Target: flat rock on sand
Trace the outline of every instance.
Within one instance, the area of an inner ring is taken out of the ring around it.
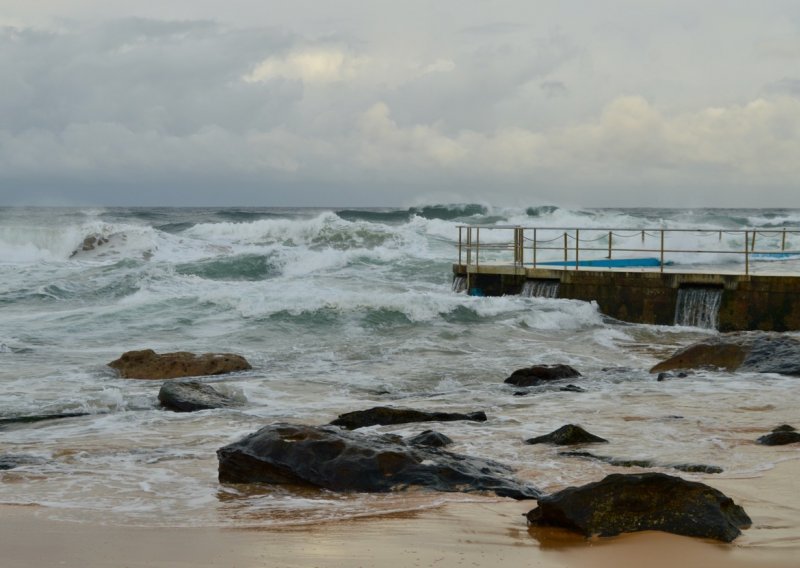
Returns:
[[[188,352],[177,352],[158,354],[151,349],[126,352],[118,359],[107,365],[118,371],[121,377],[141,379],[162,380],[194,376],[219,375],[239,371],[248,370],[252,368],[245,358],[239,355],[230,353],[208,353],[199,355]]]
[[[750,526],[751,520],[742,508],[718,490],[703,484],[659,473],[612,474],[600,481],[579,487],[571,487],[538,499],[538,507],[525,515],[531,525],[557,526],[576,531],[586,536],[614,536],[622,533],[649,530],[663,531],[681,535],[708,538],[729,542],[741,534],[741,529]]]

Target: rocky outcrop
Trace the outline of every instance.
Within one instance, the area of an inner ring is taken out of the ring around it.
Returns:
[[[426,430],[415,436],[411,437],[406,440],[409,445],[417,445],[433,447],[444,447],[453,443],[453,440],[444,434],[431,430]]]
[[[439,422],[464,420],[481,422],[487,420],[486,414],[481,411],[466,414],[441,412],[429,412],[405,408],[385,407],[374,407],[366,410],[349,412],[341,415],[329,424],[351,430],[372,425],[393,425],[418,422],[429,422],[434,421]]]
[[[72,252],[71,257],[75,256],[81,252],[86,252],[91,251],[98,247],[109,243],[109,238],[99,234],[92,234],[85,237],[80,248],[76,249]]]
[[[784,424],[773,429],[769,434],[762,436],[757,439],[758,444],[771,446],[780,445],[785,445],[800,442],[800,432],[797,432],[795,428],[789,425]]]
[[[190,412],[200,410],[226,408],[240,405],[240,402],[221,393],[212,387],[198,381],[186,381],[170,380],[163,384],[158,394],[158,399],[163,407],[178,412]]]
[[[729,371],[738,371],[768,373],[776,373],[795,376],[800,376],[800,341],[782,334],[761,332],[748,332],[721,335],[693,344],[678,351],[672,356],[651,368],[651,374],[680,369],[719,369]]]
[[[531,438],[525,441],[528,444],[537,444],[544,443],[558,445],[570,445],[594,443],[607,443],[607,440],[590,433],[579,426],[571,424],[567,424],[548,434],[542,436]]]
[[[580,373],[569,365],[560,364],[556,365],[537,365],[516,370],[503,382],[520,387],[536,386],[556,380],[581,377]]]
[[[298,485],[340,491],[387,492],[417,486],[439,491],[492,492],[498,495],[518,499],[536,498],[541,494],[534,488],[511,478],[511,469],[499,463],[457,454],[425,446],[411,446],[394,436],[369,436],[329,426],[317,427],[279,423],[265,427],[242,439],[218,450],[220,483],[258,483]]]
[[[730,542],[741,534],[741,529],[750,526],[751,521],[744,510],[721,492],[706,485],[659,473],[628,474],[611,474],[601,481],[578,487],[572,487],[538,499],[538,507],[525,515],[531,525],[564,527],[587,536],[611,536],[623,533],[648,530],[664,531],[680,535],[707,538]]]
[[[701,464],[682,464],[660,465],[651,460],[623,459],[598,455],[583,451],[559,452],[559,456],[585,458],[602,462],[617,467],[636,467],[647,468],[660,467],[672,469],[685,472],[715,474],[724,472],[721,467]]]
[[[252,368],[245,358],[237,354],[225,353],[209,353],[198,355],[188,352],[178,352],[159,354],[150,349],[136,351],[130,351],[125,353],[118,359],[107,364],[112,368],[118,371],[121,377],[126,378],[166,380],[183,377],[217,375],[240,371],[248,370]]]

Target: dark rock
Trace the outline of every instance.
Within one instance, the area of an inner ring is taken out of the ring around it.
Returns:
[[[776,432],[793,432],[797,430],[793,426],[786,424],[784,424],[772,429],[771,432],[775,433]]]
[[[587,392],[582,388],[576,385],[570,384],[559,389],[560,391],[565,392],[575,392],[580,393]]]
[[[162,380],[193,376],[216,375],[252,369],[250,365],[242,356],[229,353],[222,353],[218,354],[210,353],[199,355],[187,352],[179,352],[159,354],[150,349],[136,351],[130,351],[125,353],[118,359],[107,364],[118,371],[121,377],[126,378],[149,379],[158,379]]]
[[[531,393],[529,392],[531,391],[515,391],[513,394],[513,396],[526,396]]]
[[[600,437],[594,435],[588,432],[579,426],[571,424],[567,424],[548,434],[526,440],[526,444],[534,444],[545,443],[557,445],[569,445],[593,443],[607,443],[608,441]]]
[[[39,465],[45,463],[45,459],[34,456],[18,454],[0,454],[0,470],[7,470],[26,465]]]
[[[444,434],[431,430],[426,430],[421,433],[408,439],[407,443],[411,445],[419,445],[433,447],[444,447],[453,443],[453,440]]]
[[[658,374],[657,379],[660,382],[672,377],[674,376],[670,373],[666,372],[662,372]]]
[[[706,485],[659,473],[613,474],[600,481],[579,487],[572,487],[538,499],[538,507],[525,515],[531,525],[564,527],[587,536],[614,536],[622,533],[649,530],[658,530],[680,535],[707,538],[730,542],[742,533],[740,529],[751,526],[751,521],[744,510],[721,492]]]
[[[724,472],[721,467],[702,464],[673,464],[675,465],[666,466],[673,469],[684,472],[695,473],[718,474]]]
[[[762,436],[757,439],[758,444],[770,446],[785,445],[800,442],[800,432],[792,431],[774,431],[766,435]]]
[[[241,405],[238,401],[221,393],[212,387],[198,381],[187,381],[169,380],[163,384],[158,394],[158,398],[162,406],[168,409],[179,412],[190,412],[200,410],[224,408]]]
[[[651,460],[620,459],[606,456],[601,456],[584,451],[570,451],[568,452],[559,452],[559,456],[585,458],[603,462],[616,467],[635,467],[648,468],[656,466]]]
[[[644,468],[661,467],[674,469],[680,471],[696,473],[702,473],[715,474],[723,472],[722,468],[715,466],[696,464],[659,465],[650,460],[620,459],[612,457],[598,455],[584,451],[571,451],[567,452],[559,452],[559,456],[586,458],[602,462],[617,467],[637,467]]]
[[[35,423],[39,422],[86,416],[90,413],[81,412],[76,413],[64,413],[37,415],[30,415],[4,418],[0,418],[0,430],[10,426]]]
[[[536,386],[550,381],[562,379],[581,377],[580,373],[569,365],[558,364],[560,365],[537,365],[516,370],[503,382],[521,387]]]
[[[109,239],[102,235],[97,234],[93,234],[88,236],[84,239],[80,248],[73,251],[71,257],[75,256],[80,252],[86,252],[91,251],[98,247],[108,243]]]
[[[674,355],[651,368],[651,373],[681,369],[720,369],[730,371],[741,371],[765,373],[776,373],[800,377],[800,340],[781,334],[764,332],[746,332],[726,334],[696,343],[677,351]]]
[[[349,412],[341,415],[329,424],[343,427],[351,430],[372,425],[392,425],[417,422],[424,422],[435,421],[439,422],[465,420],[474,421],[487,421],[486,413],[479,411],[466,414],[441,412],[428,412],[405,408],[383,407],[376,407],[366,410]]]
[[[218,450],[220,483],[263,483],[308,486],[336,491],[384,492],[419,486],[439,491],[490,491],[502,496],[518,499],[536,498],[541,494],[534,488],[510,478],[511,469],[496,462],[465,456],[426,446],[411,446],[402,441],[382,436],[369,436],[328,426],[317,427],[275,423]]]

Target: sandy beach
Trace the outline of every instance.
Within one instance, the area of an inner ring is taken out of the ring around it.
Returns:
[[[116,526],[112,517],[107,523],[54,521],[57,510],[40,507],[3,506],[0,527],[4,567],[17,568],[52,566],[96,568],[105,567],[246,567],[265,566],[288,567],[335,567],[404,566],[437,567],[504,566],[577,567],[647,566],[651,568],[678,566],[691,567],[797,567],[800,550],[800,459],[781,463],[762,477],[730,480],[708,478],[706,482],[726,493],[744,507],[755,523],[730,545],[654,532],[590,540],[559,530],[529,530],[522,515],[535,506],[534,502],[461,503],[415,514],[393,515],[283,529],[177,528],[151,528]]]

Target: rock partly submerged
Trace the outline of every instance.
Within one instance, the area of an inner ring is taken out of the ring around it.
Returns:
[[[126,352],[118,359],[107,365],[118,371],[121,377],[141,379],[164,380],[184,377],[217,375],[248,370],[252,368],[245,358],[239,355],[230,353],[208,353],[199,355],[188,352],[177,352],[158,354],[151,349]]]
[[[608,440],[592,434],[581,427],[573,424],[567,424],[548,434],[532,438],[526,440],[525,443],[530,444],[539,444],[544,443],[556,445],[571,445],[595,443],[607,443]]]
[[[196,381],[170,380],[163,383],[158,395],[159,401],[164,408],[178,412],[191,412],[201,410],[216,409],[240,406],[242,402],[221,393],[209,385]]]
[[[763,332],[744,332],[725,334],[704,340],[679,350],[669,358],[651,368],[650,373],[656,373],[684,369],[718,369],[730,371],[773,373],[795,376],[800,376],[800,341],[792,337],[783,334]]]
[[[581,377],[581,374],[571,366],[563,364],[555,365],[536,365],[516,370],[507,378],[505,379],[504,383],[521,387],[536,386],[557,380]]]
[[[431,430],[426,430],[421,433],[407,439],[406,442],[411,445],[417,445],[433,447],[444,447],[452,444],[453,440],[442,433]]]
[[[500,496],[521,499],[538,498],[541,494],[535,488],[512,478],[511,468],[493,461],[466,456],[427,446],[412,446],[396,436],[376,435],[369,436],[329,426],[319,427],[278,423],[266,427],[218,450],[220,483],[263,483],[312,487],[338,491],[383,492],[403,489],[413,486],[448,492],[492,492]]]
[[[706,485],[659,473],[612,474],[600,481],[579,487],[570,487],[558,492],[538,499],[538,507],[527,513],[528,524],[540,526],[558,526],[578,532],[586,536],[612,536],[629,532],[656,530],[687,536],[699,537],[731,542],[741,534],[741,529],[750,526],[751,521],[743,508],[719,491]]]
[[[602,462],[617,467],[631,467],[650,468],[661,467],[689,473],[698,473],[715,474],[722,473],[723,469],[717,466],[701,464],[676,464],[662,465],[647,459],[625,459],[599,455],[584,451],[568,451],[564,452],[559,452],[559,456],[584,458]]]
[[[800,443],[800,432],[797,432],[795,428],[789,425],[784,424],[773,429],[770,433],[760,437],[756,440],[758,444],[770,446],[785,445],[795,443]]]
[[[466,420],[483,422],[487,420],[486,414],[481,411],[467,413],[431,412],[405,408],[379,406],[368,409],[342,414],[329,424],[351,430],[374,425],[394,425],[419,422],[441,422]]]

